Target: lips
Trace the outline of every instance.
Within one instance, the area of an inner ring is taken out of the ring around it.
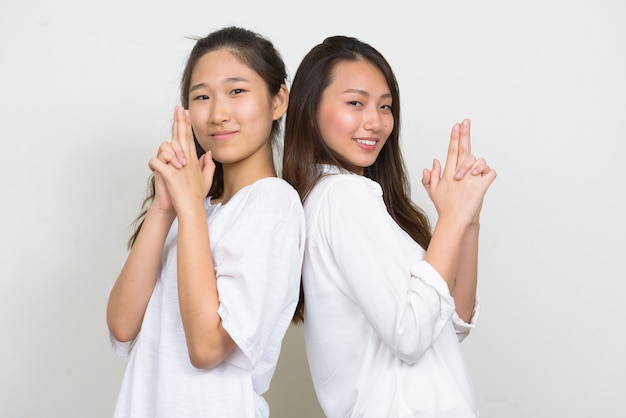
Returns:
[[[229,139],[235,135],[237,131],[217,131],[219,132],[214,132],[209,135],[216,141],[223,141]]]

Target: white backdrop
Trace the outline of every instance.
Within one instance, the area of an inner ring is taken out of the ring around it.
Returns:
[[[463,344],[484,418],[626,417],[626,337],[622,328],[626,296],[624,151],[626,106],[626,3],[620,0],[502,2],[494,0],[430,2],[328,0],[298,4],[294,1],[129,1],[29,0],[14,2],[0,3],[0,325],[0,417],[109,417],[126,363],[110,351],[105,320],[106,295],[123,262],[129,222],[137,215],[149,172],[147,162],[168,134],[182,66],[193,42],[185,38],[235,23],[267,35],[283,54],[292,76],[303,54],[328,35],[345,34],[358,37],[377,47],[393,65],[400,83],[403,103],[403,144],[417,202],[433,213],[419,182],[422,168],[445,155],[450,126],[465,117],[473,118],[473,151],[486,158],[499,174],[484,204],[480,262],[481,317],[479,327]],[[290,330],[269,399],[274,417],[320,417],[304,360],[300,328]]]

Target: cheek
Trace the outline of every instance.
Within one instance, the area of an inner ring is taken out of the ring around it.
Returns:
[[[272,122],[272,117],[270,112],[270,108],[266,102],[262,100],[256,99],[257,100],[241,101],[236,105],[232,107],[232,112],[236,119],[241,123],[245,123],[257,125],[264,125]]]
[[[317,125],[322,141],[328,146],[332,145],[334,141],[334,137],[338,134],[337,129],[335,125],[334,118],[331,113],[327,112],[319,112],[317,119]]]
[[[354,117],[347,113],[334,110],[335,109],[329,109],[328,111],[321,113],[318,119],[318,124],[320,131],[325,139],[329,137],[341,136],[354,130]]]
[[[383,123],[383,128],[385,132],[385,138],[387,138],[391,133],[394,127],[394,120],[392,116],[391,115],[388,119],[386,118]]]
[[[201,125],[201,114],[200,114],[198,106],[196,106],[190,105],[188,109],[189,111],[191,124],[194,131],[196,130],[196,127],[200,127]]]
[[[198,127],[201,126],[199,122],[192,117],[191,118],[191,126],[192,130],[194,133],[198,132]]]

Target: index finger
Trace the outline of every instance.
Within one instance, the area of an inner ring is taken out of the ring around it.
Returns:
[[[180,124],[178,118],[179,107],[175,107],[174,114],[174,118],[172,130],[172,135],[171,146],[176,159],[180,164],[183,168],[187,163],[185,156],[185,154],[179,139],[179,126]]]
[[[457,164],[462,163],[467,156],[471,154],[470,132],[471,122],[469,119],[464,119],[460,126],[460,133],[458,155]]]
[[[195,156],[197,158],[191,125],[189,111],[179,106],[176,113],[177,125],[177,139],[180,144],[185,157],[186,158]]]
[[[452,128],[446,161],[445,167],[443,172],[445,177],[446,176],[450,177],[454,176],[457,166],[459,145],[460,139],[460,124],[456,122]]]

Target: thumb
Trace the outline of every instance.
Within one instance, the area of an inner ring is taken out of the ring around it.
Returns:
[[[167,164],[155,157],[154,157],[149,160],[148,165],[151,171],[160,173],[161,174],[166,170]]]
[[[215,170],[216,166],[212,159],[212,151],[208,151],[200,157],[198,161],[199,163],[199,167],[201,171],[203,176],[210,184],[212,183]]]
[[[422,184],[427,191],[429,191],[430,187],[431,177],[431,172],[429,169],[425,168],[423,171],[422,182]]]
[[[440,162],[436,159],[434,160],[433,161],[433,167],[430,173],[430,189],[431,191],[438,187],[441,177],[441,167]]]

